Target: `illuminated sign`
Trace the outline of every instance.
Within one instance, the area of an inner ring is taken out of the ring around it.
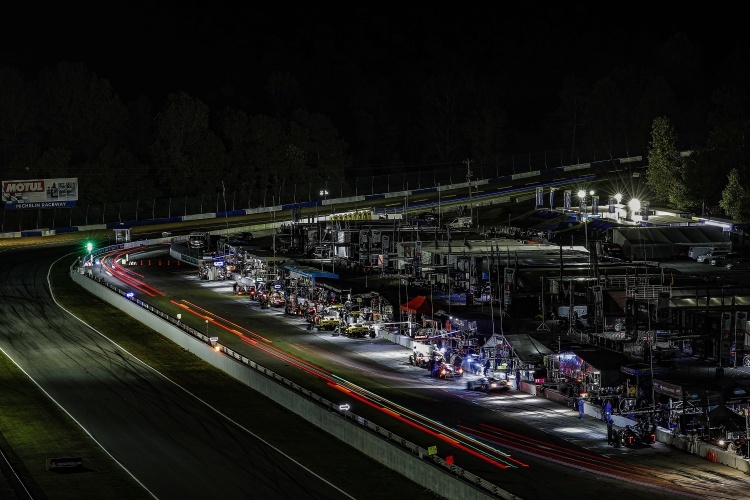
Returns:
[[[42,179],[22,180],[2,181],[2,197],[6,210],[12,210],[74,207],[78,198],[78,178],[53,178],[51,179]]]

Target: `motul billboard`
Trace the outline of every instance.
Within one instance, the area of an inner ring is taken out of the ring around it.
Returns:
[[[55,208],[74,207],[78,197],[78,178],[55,178],[50,179],[20,180],[2,181],[2,198],[6,210],[16,210],[46,208]]]

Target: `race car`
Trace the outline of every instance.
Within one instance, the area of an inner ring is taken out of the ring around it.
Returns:
[[[370,327],[366,325],[360,324],[354,324],[347,326],[343,335],[350,337],[354,337],[363,338],[367,336],[371,333]]]
[[[319,329],[328,330],[334,330],[336,327],[341,325],[341,320],[336,316],[324,316],[319,320],[318,325]]]
[[[434,365],[431,375],[436,378],[440,378],[444,379],[455,378],[461,377],[463,374],[463,370],[460,366],[456,366],[450,363],[446,362],[439,362]]]
[[[415,366],[422,368],[427,368],[429,365],[429,356],[424,354],[420,352],[416,350],[409,356],[409,363]]]
[[[467,382],[467,390],[475,390],[488,392],[493,391],[507,390],[510,389],[511,384],[510,380],[493,377],[482,377],[475,380],[471,380]]]

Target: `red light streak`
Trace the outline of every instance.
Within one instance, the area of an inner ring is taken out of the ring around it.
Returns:
[[[101,258],[101,267],[105,269],[115,278],[143,293],[151,297],[159,295],[164,296],[163,292],[134,277],[136,275],[143,278],[144,276],[126,268],[121,269],[116,263],[121,256],[127,253],[127,251],[118,250],[109,253]],[[112,266],[108,264],[108,260],[112,262]]]
[[[501,461],[509,461],[522,466],[528,466],[504,454],[501,459],[491,455],[499,453],[488,446],[481,444],[484,450],[478,451],[461,442],[456,438],[447,435],[452,429],[446,428],[440,432],[434,430],[415,420],[425,418],[406,410],[411,416],[405,416],[400,408],[388,408],[372,401],[366,396],[354,391],[364,390],[355,386],[355,389],[343,386],[336,382],[330,373],[324,371],[293,355],[264,344],[258,344],[239,332],[244,331],[266,342],[273,342],[235,323],[217,315],[184,299],[179,302],[171,301],[176,306],[200,318],[209,320],[215,325],[239,337],[245,342],[312,375],[327,380],[331,387],[399,421],[437,438],[455,448],[476,457],[501,469],[506,469],[513,466]],[[220,322],[232,325],[231,329]]]
[[[588,454],[577,450],[569,449],[544,441],[537,440],[502,429],[484,424],[480,425],[490,430],[495,434],[462,426],[471,432],[516,448],[523,449],[537,456],[545,458],[551,461],[583,470],[594,471],[602,475],[631,481],[635,483],[665,491],[683,491],[668,479],[662,478],[652,470],[637,466],[612,460],[600,455]]]
[[[205,320],[209,320],[215,325],[234,335],[242,337],[244,332],[265,342],[272,343],[273,341],[239,325],[227,319],[217,315],[201,307],[191,303],[183,299],[184,305],[173,300],[169,301],[173,304],[192,314]],[[234,328],[230,328],[218,322],[218,320],[232,326]],[[201,311],[200,313],[192,310],[192,308]]]
[[[352,391],[347,388],[343,387],[338,384],[331,382],[330,382],[327,384],[331,387],[346,393],[352,393]]]
[[[478,452],[439,432],[437,432],[402,415],[395,410],[390,408],[385,408],[373,402],[361,395],[347,389],[346,391],[347,395],[379,411],[388,415],[397,420],[443,441],[454,447],[478,458],[501,469],[507,469],[512,466],[500,463],[497,459]],[[343,392],[345,388],[337,384],[329,384],[330,386]],[[514,460],[514,462],[521,463]]]
[[[511,446],[552,460],[556,462],[575,466],[582,469],[593,469],[611,476],[638,478],[636,477],[641,474],[651,475],[653,471],[649,471],[643,468],[618,462],[599,455],[590,454],[556,445],[550,442],[537,440],[492,426],[481,424],[481,426],[490,430],[492,432],[487,432],[465,426],[460,426],[469,432],[479,435],[507,446]]]
[[[569,449],[546,441],[536,440],[532,438],[486,424],[481,424],[481,427],[485,428],[500,436],[505,435],[509,436],[514,439],[522,440],[533,444],[542,446],[546,448],[587,459],[595,458],[597,462],[609,464],[611,466],[623,466],[620,462],[596,455],[596,456],[587,453]],[[642,468],[635,466],[629,466],[629,468],[645,472],[647,469]]]

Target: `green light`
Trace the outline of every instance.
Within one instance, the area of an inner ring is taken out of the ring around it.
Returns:
[[[86,248],[88,253],[91,253],[93,248],[93,244],[91,242],[87,242],[86,244]]]

